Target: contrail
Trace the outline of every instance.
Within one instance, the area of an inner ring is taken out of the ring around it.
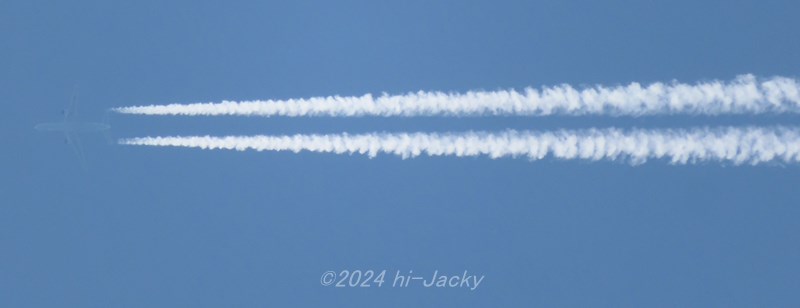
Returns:
[[[663,129],[659,130],[641,129],[623,130],[615,128],[578,130],[532,131],[517,132],[512,130],[495,133],[470,132],[458,133],[387,133],[311,135],[255,136],[228,136],[224,137],[194,136],[152,137],[121,139],[118,143],[126,145],[189,147],[212,149],[271,151],[303,151],[345,154],[363,154],[374,157],[380,153],[396,154],[406,159],[422,155],[467,157],[484,155],[493,158],[508,157],[526,157],[531,160],[539,160],[548,157],[559,159],[579,159],[592,161],[607,160],[613,161],[621,160],[636,164],[643,163],[650,159],[665,159],[674,164],[684,164],[704,162],[728,162],[733,164],[790,163],[800,163],[800,128],[794,127],[723,127],[721,128]]]
[[[472,91],[464,93],[419,92],[402,95],[382,95],[374,98],[371,94],[360,96],[336,96],[281,100],[225,101],[218,103],[197,103],[122,107],[111,109],[117,112],[128,114],[155,115],[215,116],[224,115],[253,116],[286,116],[290,117],[313,116],[351,117],[356,116],[455,116],[514,115],[535,116],[560,115],[578,116],[585,115],[634,116],[669,114],[709,115],[728,114],[747,114],[800,112],[800,81],[791,78],[777,77],[760,80],[752,75],[742,75],[729,82],[714,81],[698,83],[693,85],[675,82],[667,83],[654,83],[644,86],[637,83],[613,87],[597,86],[578,89],[567,84],[539,89],[528,88],[523,91],[508,90],[492,91]]]

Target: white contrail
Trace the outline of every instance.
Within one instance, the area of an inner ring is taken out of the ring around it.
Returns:
[[[229,136],[225,137],[195,136],[152,137],[121,139],[119,144],[130,145],[191,147],[206,149],[215,149],[271,151],[305,151],[344,154],[365,154],[372,158],[380,153],[394,154],[406,158],[422,155],[437,156],[451,155],[460,157],[486,155],[492,158],[506,157],[526,157],[532,160],[538,160],[550,156],[558,159],[611,160],[624,160],[636,164],[652,159],[665,159],[674,164],[683,164],[710,161],[729,162],[735,165],[769,163],[800,163],[800,129],[784,127],[724,127],[720,128],[671,129],[654,130],[648,129],[621,130],[617,128],[531,132],[504,131],[499,133],[387,133],[314,135],[254,136]]]
[[[687,114],[698,115],[775,113],[800,112],[800,82],[794,78],[776,77],[760,80],[752,75],[742,75],[729,82],[713,81],[699,83],[692,85],[674,82],[668,83],[655,83],[645,86],[635,83],[624,86],[609,87],[599,86],[577,89],[569,85],[563,85],[538,89],[528,88],[523,91],[508,90],[492,91],[474,91],[463,93],[419,92],[402,95],[382,95],[376,98],[369,94],[361,96],[336,96],[281,100],[225,101],[218,103],[201,103],[137,106],[114,108],[117,112],[129,114],[207,116],[230,115],[253,116],[287,116],[291,117],[310,116],[451,116],[518,115],[539,116],[554,115],[606,115],[619,116],[626,115]]]

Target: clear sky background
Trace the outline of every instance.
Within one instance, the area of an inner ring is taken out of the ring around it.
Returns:
[[[631,82],[729,80],[740,74],[797,76],[800,71],[800,6],[794,1],[401,1],[285,1],[10,1],[0,1],[0,99],[5,108],[0,125],[0,307],[308,306],[800,306],[800,169],[796,166],[733,166],[715,163],[675,167],[658,160],[635,168],[623,163],[546,160],[428,157],[406,160],[386,155],[376,157],[307,153],[244,152],[115,146],[98,135],[81,136],[89,165],[84,172],[61,135],[34,131],[34,124],[60,120],[75,85],[79,87],[79,117],[98,122],[107,108],[127,105],[302,97],[427,90],[520,89],[526,86],[620,84]],[[798,125],[798,116],[651,117],[325,118],[191,118],[112,115],[112,137],[183,134],[274,134],[390,131],[442,131],[608,127],[680,127],[757,124]],[[487,276],[478,290],[409,288],[340,289],[319,285],[323,271],[347,269],[461,273],[465,270]]]

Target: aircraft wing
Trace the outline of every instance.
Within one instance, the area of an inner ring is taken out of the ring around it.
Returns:
[[[64,109],[64,121],[69,121],[67,120],[74,119],[77,115],[77,88],[76,86],[73,90],[73,91],[69,105],[65,111]]]
[[[86,170],[86,165],[85,158],[80,141],[79,137],[75,134],[71,132],[65,132],[65,137],[67,142],[78,159],[82,169]]]

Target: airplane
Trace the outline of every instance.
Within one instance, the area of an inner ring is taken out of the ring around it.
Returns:
[[[85,160],[78,134],[85,133],[107,133],[111,128],[109,124],[96,122],[81,122],[76,119],[77,115],[76,96],[73,94],[69,107],[62,112],[64,116],[62,121],[58,122],[41,123],[34,126],[34,129],[38,131],[55,132],[62,132],[65,137],[65,143],[69,144],[73,151],[80,161],[82,168],[85,168]]]

